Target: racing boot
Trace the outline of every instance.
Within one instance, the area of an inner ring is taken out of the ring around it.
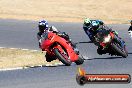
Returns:
[[[99,55],[106,54],[106,51],[102,50],[102,48],[100,47],[98,47],[97,52]]]

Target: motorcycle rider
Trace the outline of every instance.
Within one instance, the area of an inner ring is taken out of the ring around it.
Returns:
[[[98,28],[102,28],[104,25],[103,21],[99,20],[90,20],[89,18],[85,18],[87,19],[84,19],[83,28],[85,32],[88,36],[91,41],[93,42],[94,40],[94,35],[95,33],[94,32],[96,31],[93,31],[93,27],[95,29]],[[98,24],[93,26],[92,23],[96,23]]]
[[[124,41],[117,35],[119,34],[115,31],[114,31],[106,26],[105,26],[103,21],[99,20],[91,20],[88,18],[84,19],[84,21],[83,28],[85,32],[88,36],[90,40],[94,43],[96,42],[94,42],[95,40],[95,35],[99,32],[97,31],[104,30],[108,30],[113,32],[116,36],[115,36],[117,40],[118,40],[122,43],[121,44],[122,48],[124,45]],[[97,52],[99,53],[97,54],[102,54],[103,53],[102,48],[103,47],[98,47]],[[121,41],[120,40],[121,39]]]
[[[128,30],[128,31],[132,31],[132,21],[131,19],[130,24],[131,24]]]
[[[94,39],[94,37],[96,33],[98,33],[99,30],[109,30],[113,32],[116,36],[118,36],[118,32],[116,31],[114,31],[106,26],[105,24],[104,26],[104,22],[100,20],[91,20],[88,18],[84,19],[84,21],[83,28],[85,32],[93,43]]]
[[[48,22],[45,20],[41,20],[41,22],[40,20],[38,24],[39,32],[37,33],[37,37],[39,42],[39,46],[41,49],[41,44],[43,37],[44,33],[47,34],[45,33],[51,32],[55,33],[59,36],[65,39],[69,42],[71,43],[71,45],[76,53],[79,54],[79,50],[76,48],[76,44],[73,43],[69,37],[69,35],[64,32],[61,32],[57,30],[54,26],[50,26],[49,28]]]
[[[131,40],[132,38],[132,21],[131,19],[130,24],[131,24],[128,30],[128,32],[130,36]]]

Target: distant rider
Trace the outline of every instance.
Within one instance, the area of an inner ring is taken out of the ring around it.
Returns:
[[[94,41],[94,37],[95,31],[93,31],[93,27],[95,29],[96,28],[103,27],[104,23],[102,21],[98,20],[91,20],[88,18],[84,19],[84,21],[83,28],[85,32],[88,36],[91,41]],[[97,25],[92,26],[92,23],[97,23]]]
[[[131,19],[130,24],[131,24],[128,30],[128,32],[130,36],[131,40],[132,38],[132,21]]]
[[[132,21],[131,19],[130,24],[131,24],[128,30],[128,31],[132,31]]]
[[[117,36],[114,37],[121,42],[121,46],[123,47],[124,41],[119,37],[117,32],[115,31],[114,31],[106,26],[105,26],[103,21],[99,20],[91,20],[88,18],[87,17],[84,21],[83,28],[85,32],[88,36],[90,40],[94,43],[96,42],[94,42],[95,40],[95,35],[101,30],[108,30],[112,32]],[[97,51],[102,51],[102,47],[98,47]],[[120,40],[121,40],[122,41],[120,41]]]
[[[69,37],[69,35],[64,32],[61,32],[57,30],[54,26],[50,26],[49,28],[48,22],[45,20],[41,20],[41,22],[40,20],[38,24],[39,32],[38,31],[37,36],[39,43],[39,47],[41,48],[42,37],[44,33],[52,32],[55,33],[61,37],[65,39],[69,42],[70,42],[74,50],[77,54],[79,54],[79,50],[77,49],[75,44],[73,43]]]
[[[99,30],[109,30],[115,33],[118,37],[118,33],[116,31],[112,31],[112,29],[111,29],[104,25],[104,22],[100,20],[90,20],[89,18],[85,18],[87,19],[84,19],[83,28],[85,32],[88,36],[91,41],[93,42],[94,41],[94,37],[96,34],[96,32],[97,34]]]

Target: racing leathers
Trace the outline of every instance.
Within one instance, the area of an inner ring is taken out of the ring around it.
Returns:
[[[91,24],[88,26],[84,24],[83,23],[83,28],[85,32],[88,36],[91,41],[93,42],[94,40],[94,35],[98,32],[94,30],[93,31],[92,24],[92,22],[97,21],[98,21],[99,25],[99,29],[102,28],[103,30],[104,24],[102,21],[98,20],[90,20],[91,22]]]
[[[67,40],[71,45],[76,53],[79,54],[79,50],[76,48],[76,44],[71,41],[71,39],[70,39],[68,34],[67,33],[58,31],[54,26],[50,26],[52,27],[48,27],[48,30],[42,33],[43,32],[39,32],[38,31],[37,36],[39,42],[39,46],[41,49],[41,43],[43,39],[43,38],[45,35],[46,34],[49,32],[51,32],[55,33],[59,36]]]

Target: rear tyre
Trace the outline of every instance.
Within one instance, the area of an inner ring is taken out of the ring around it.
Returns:
[[[112,43],[112,47],[114,51],[115,51],[124,58],[125,58],[129,55],[128,54],[124,49],[122,50],[119,48],[118,48],[116,44]]]
[[[83,58],[79,57],[77,61],[75,62],[78,66],[79,65],[83,64],[84,60]]]
[[[71,61],[63,57],[61,53],[60,55],[60,51],[59,53],[58,49],[54,49],[54,53],[56,56],[61,62],[67,66],[70,66],[71,65]]]

